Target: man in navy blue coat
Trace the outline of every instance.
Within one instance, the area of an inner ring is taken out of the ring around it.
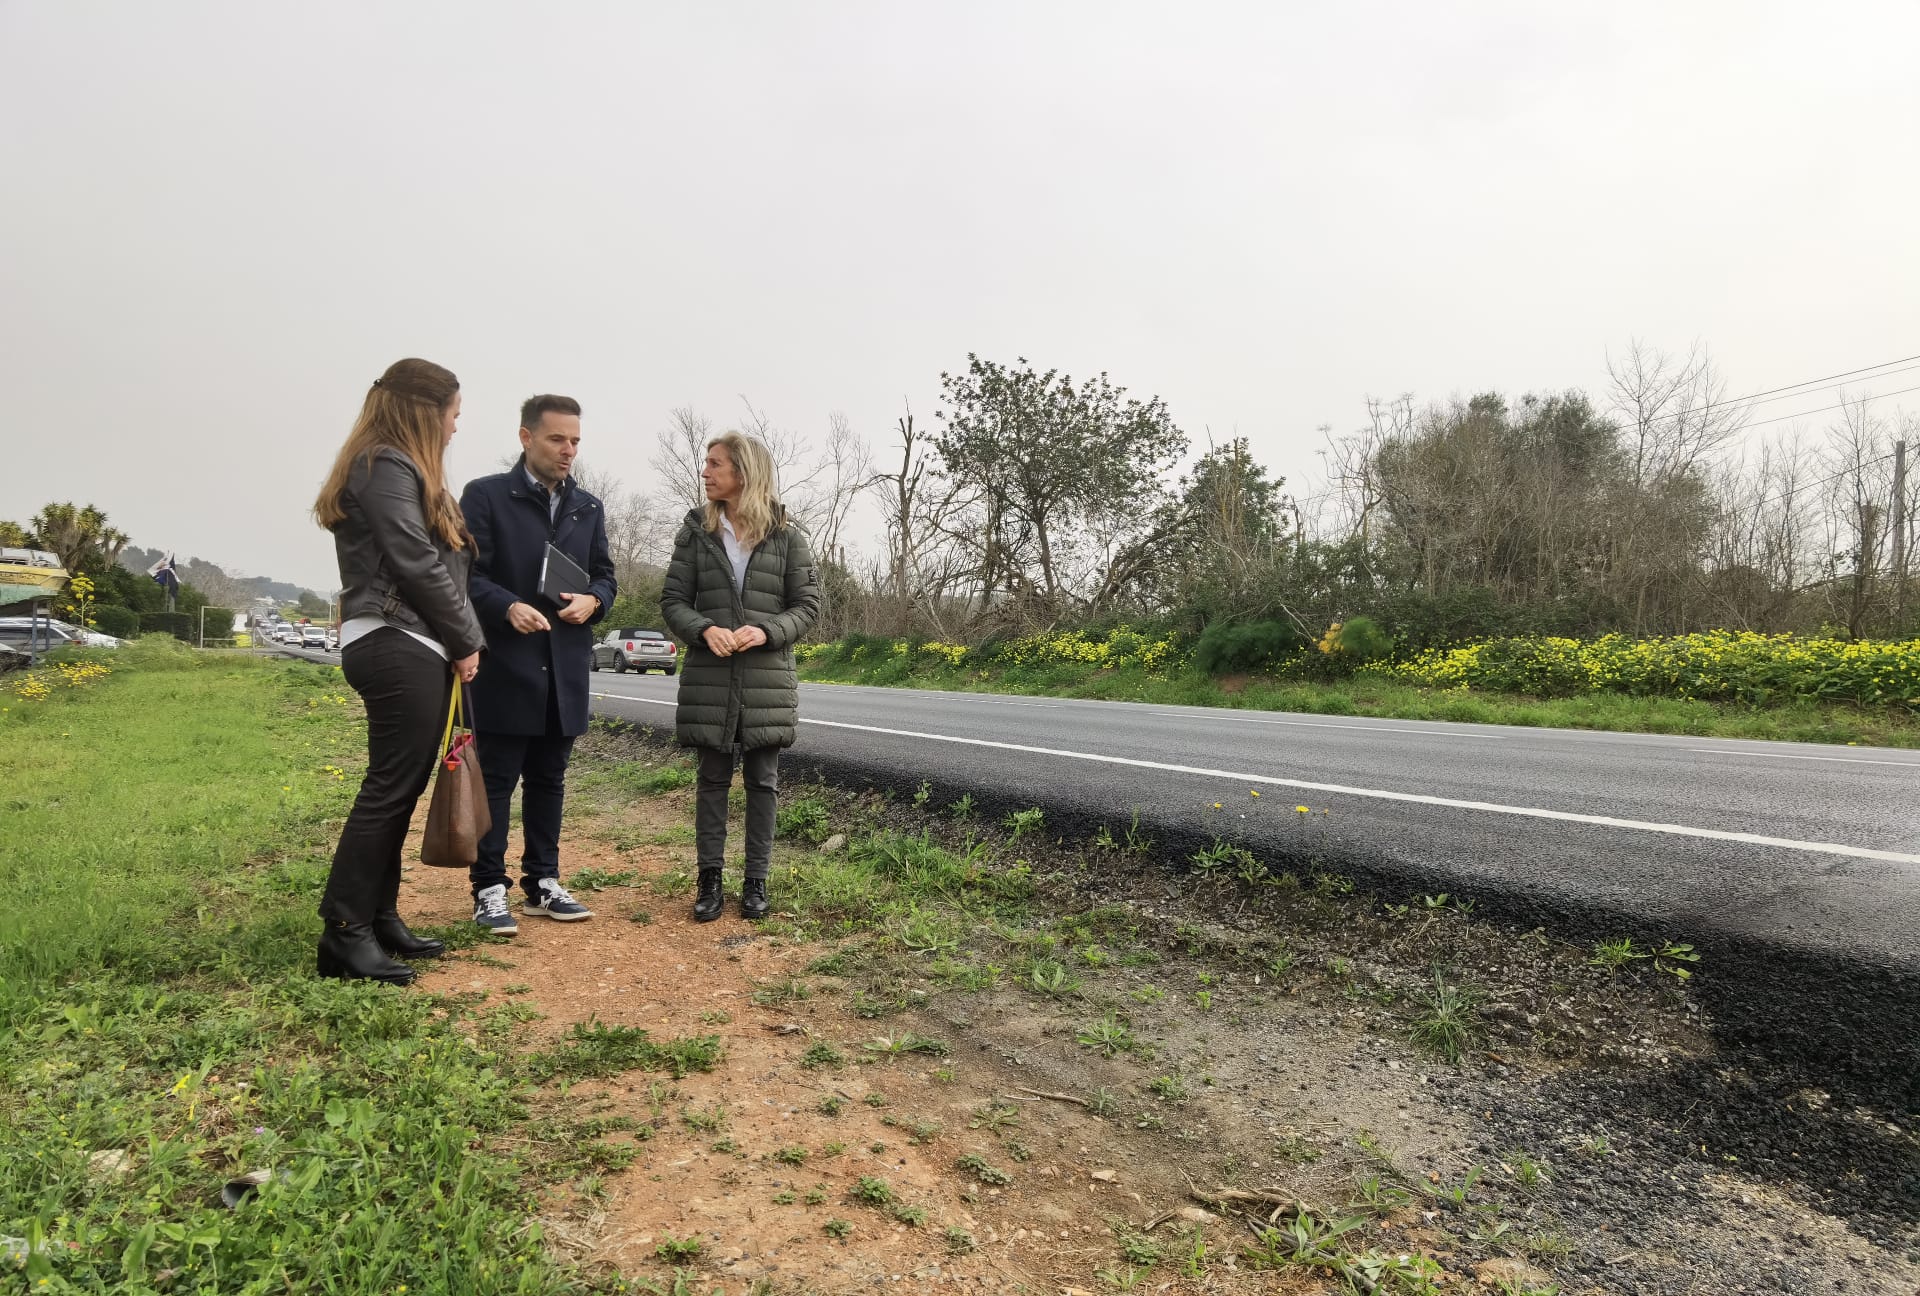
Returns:
[[[617,593],[601,502],[572,482],[571,471],[580,440],[580,405],[569,397],[542,394],[524,402],[519,435],[524,454],[508,472],[475,479],[464,490],[460,504],[476,545],[469,593],[488,645],[470,692],[475,734],[493,822],[471,870],[476,924],[502,935],[519,930],[506,901],[510,881],[505,860],[512,793],[521,785],[524,838],[522,869],[525,909],[565,922],[593,916],[560,884],[558,851],[566,771],[574,741],[587,727],[592,626],[605,617]],[[540,595],[541,577],[549,543],[573,560],[589,576],[585,590],[555,590],[553,600]]]

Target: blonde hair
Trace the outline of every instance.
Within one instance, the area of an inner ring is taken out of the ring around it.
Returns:
[[[728,431],[708,442],[707,450],[724,446],[735,470],[743,480],[739,494],[730,507],[710,500],[704,506],[703,523],[708,532],[718,534],[724,511],[740,543],[748,549],[755,547],[784,521],[784,512],[778,497],[775,465],[771,454],[761,440],[736,431]]]
[[[346,518],[342,497],[355,465],[384,446],[405,455],[419,471],[425,484],[423,506],[429,526],[453,549],[464,548],[469,538],[459,506],[447,488],[443,464],[444,444],[443,413],[460,389],[454,373],[425,359],[403,359],[390,366],[368,391],[361,410],[314,504],[313,512],[320,525],[330,530]]]

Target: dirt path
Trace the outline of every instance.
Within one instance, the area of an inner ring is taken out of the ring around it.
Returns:
[[[606,1179],[603,1195],[560,1194],[546,1215],[550,1236],[589,1262],[668,1285],[674,1267],[656,1254],[663,1242],[698,1238],[700,1253],[678,1263],[704,1275],[699,1291],[847,1291],[884,1283],[928,1289],[1053,1291],[1093,1283],[1114,1250],[1105,1214],[1146,1215],[1184,1196],[1136,1167],[1117,1172],[1109,1125],[1074,1105],[1020,1094],[984,1046],[951,1058],[914,1053],[876,1062],[859,1045],[887,1035],[819,994],[793,999],[792,985],[821,951],[764,935],[738,917],[734,896],[722,920],[697,925],[686,896],[664,898],[645,886],[691,865],[691,847],[646,846],[622,852],[577,839],[563,844],[563,878],[591,868],[636,873],[637,885],[580,893],[597,916],[575,924],[524,913],[513,941],[457,954],[422,978],[424,988],[520,1003],[541,1013],[532,1040],[555,1040],[572,1024],[593,1019],[669,1036],[717,1034],[725,1052],[720,1067],[676,1081],[645,1072],[579,1084],[552,1099],[600,1114],[631,1117],[650,1131],[631,1167]],[[456,923],[471,917],[465,877],[415,867],[408,876],[409,914],[423,923]],[[671,829],[692,811],[681,795],[636,804],[625,827]],[[882,1180],[914,1223],[857,1198],[861,1179]],[[839,1067],[806,1065],[807,1050],[828,1041],[847,1059]],[[999,1186],[955,1166],[969,1154],[1012,1180]],[[850,1226],[839,1239],[826,1231],[834,1219]]]

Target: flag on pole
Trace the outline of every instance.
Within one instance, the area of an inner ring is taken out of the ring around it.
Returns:
[[[168,610],[172,610],[179,590],[180,582],[174,566],[174,554],[169,552],[147,570],[153,580],[162,587],[166,594]]]

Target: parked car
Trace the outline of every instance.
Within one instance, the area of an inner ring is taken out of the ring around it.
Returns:
[[[89,647],[116,648],[122,646],[123,641],[118,637],[75,626],[70,623],[55,620],[52,624],[67,632],[70,637],[79,644]]]
[[[300,646],[325,651],[328,647],[328,637],[326,629],[322,626],[310,624],[301,628],[300,635]]]
[[[35,622],[27,617],[0,617],[0,641],[24,652],[42,651],[75,644],[74,634],[59,623],[42,620]]]
[[[663,630],[630,627],[613,630],[593,646],[591,669],[597,671],[608,665],[617,673],[633,670],[643,673],[657,669],[669,676],[676,675],[678,662],[678,646]]]

